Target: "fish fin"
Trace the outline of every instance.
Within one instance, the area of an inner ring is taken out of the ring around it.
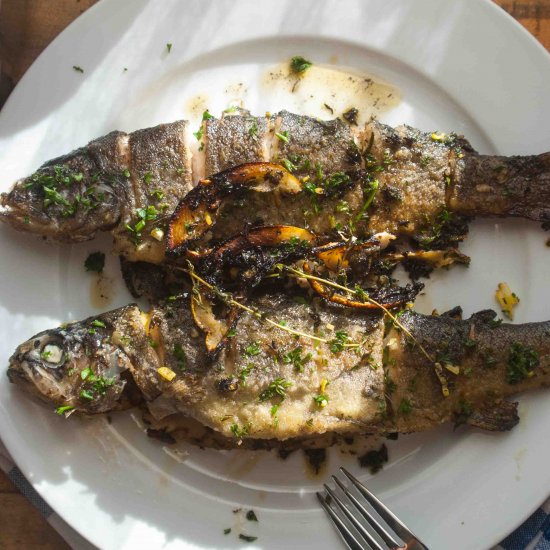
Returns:
[[[467,424],[489,431],[509,431],[519,423],[518,406],[517,402],[500,401],[481,410],[475,411],[470,415],[466,421]]]
[[[469,319],[475,322],[486,323],[492,321],[498,315],[495,311],[491,309],[487,309],[474,313]]]

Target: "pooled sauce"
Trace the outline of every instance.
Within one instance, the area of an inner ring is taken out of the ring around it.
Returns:
[[[261,82],[262,91],[273,98],[271,102],[275,108],[283,102],[289,111],[325,119],[340,117],[354,107],[358,110],[356,123],[360,126],[372,117],[376,117],[398,105],[401,98],[399,91],[394,87],[370,75],[360,73],[347,69],[314,64],[299,75],[291,71],[288,60],[269,69],[264,75]]]
[[[192,119],[200,119],[203,112],[208,109],[208,104],[209,97],[205,94],[199,94],[192,97],[187,100],[184,105],[184,111],[187,116]]]
[[[92,307],[99,309],[104,309],[109,306],[113,298],[113,279],[103,274],[93,275],[91,279],[90,286],[90,299]]]

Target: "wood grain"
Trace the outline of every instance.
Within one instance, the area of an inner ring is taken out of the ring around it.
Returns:
[[[84,11],[98,0],[0,0],[0,107],[17,82],[35,59],[59,32]],[[0,548],[7,550],[25,550],[30,549],[53,550],[67,550],[69,547],[24,496],[20,494],[8,478],[0,471]],[[546,49],[550,50],[550,0],[524,0],[520,1],[496,0],[494,1],[515,18],[542,43]]]

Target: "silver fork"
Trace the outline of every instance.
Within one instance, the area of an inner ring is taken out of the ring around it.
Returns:
[[[341,466],[340,470],[346,477],[359,494],[359,498],[335,476],[331,476],[346,499],[340,498],[335,490],[324,484],[326,494],[316,493],[321,504],[329,516],[344,541],[351,550],[429,550],[426,546],[372,493],[350,473]],[[397,536],[403,542],[398,542],[383,524],[365,506],[366,502]],[[366,526],[370,525],[377,537],[376,538]],[[381,543],[387,545],[382,547]]]

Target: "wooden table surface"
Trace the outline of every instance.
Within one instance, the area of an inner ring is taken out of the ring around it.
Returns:
[[[0,107],[17,82],[48,43],[74,19],[98,0],[0,0]],[[4,550],[25,550],[29,549],[56,550],[65,550],[70,548],[29,502],[14,486],[4,474],[0,471],[0,548]],[[519,21],[550,51],[550,0],[526,0],[520,1],[494,0],[503,8]]]

